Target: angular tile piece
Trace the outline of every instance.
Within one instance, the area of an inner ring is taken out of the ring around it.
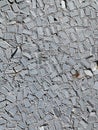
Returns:
[[[92,87],[97,90],[98,90],[98,82],[95,82],[94,86]]]
[[[32,21],[26,24],[26,25],[28,29],[31,29],[36,26],[35,23],[33,23]]]
[[[61,3],[62,8],[65,9],[65,1],[62,0]]]
[[[34,69],[30,70],[29,74],[30,72],[30,76],[33,76],[38,74],[38,70]]]
[[[0,118],[0,125],[2,125],[6,124],[6,120],[5,120],[2,118]]]
[[[17,3],[24,1],[22,0],[16,0],[16,2],[19,2]]]
[[[10,47],[10,45],[5,41],[1,39],[0,40],[0,47],[6,49]]]
[[[59,117],[61,116],[61,114],[60,110],[59,110],[56,108],[53,109],[56,116]]]
[[[86,59],[82,59],[81,62],[84,67],[89,68],[90,68],[90,64]]]
[[[9,40],[14,40],[14,34],[6,32],[4,35],[4,39]]]
[[[0,95],[0,102],[1,102],[5,100],[5,96],[4,95]]]
[[[30,107],[31,105],[28,99],[25,99],[24,102],[25,107]]]
[[[7,0],[2,0],[4,1],[0,1],[0,8],[6,6],[7,4]]]
[[[29,53],[25,52],[21,53],[24,54],[22,55],[28,58],[31,59],[31,55]]]
[[[7,32],[13,33],[17,33],[17,28],[14,24],[13,26],[8,26],[7,28]]]
[[[88,125],[85,121],[82,120],[81,119],[80,124],[86,129]]]
[[[8,11],[7,12],[9,19],[10,20],[12,20],[16,17],[14,12],[10,10]]]
[[[70,10],[74,10],[75,8],[74,2],[73,1],[69,1],[68,4],[68,6]]]
[[[38,91],[36,94],[36,95],[39,99],[44,95],[44,91]]]
[[[40,27],[36,30],[38,31],[38,36],[40,36],[38,37],[43,36],[43,29],[44,28]]]
[[[28,5],[25,9],[24,7],[22,10],[19,11],[25,15],[29,15],[30,14]]]
[[[4,101],[0,103],[0,109],[2,109],[6,107],[6,101]]]
[[[18,125],[21,129],[25,129],[26,127],[26,123],[25,123],[21,121],[20,121]]]
[[[15,1],[13,0],[9,0],[9,2],[13,3]]]
[[[32,8],[36,9],[36,7],[37,5],[35,0],[33,0],[32,3]]]
[[[0,38],[3,38],[3,34],[1,28],[0,31]]]
[[[98,69],[97,69],[93,72],[95,74],[93,75],[98,75]]]
[[[27,23],[32,21],[32,19],[28,17],[23,20],[26,24]]]
[[[55,120],[55,126],[56,130],[62,130],[62,128],[61,124],[59,120]]]
[[[39,0],[37,1],[41,9],[42,8],[43,8],[44,5],[42,0]]]
[[[16,101],[16,97],[13,95],[7,95],[6,99],[11,102],[14,103]]]
[[[30,35],[32,35],[32,32],[28,30],[24,29],[23,32],[23,34]]]
[[[38,130],[45,130],[43,126],[38,128],[40,129]]]
[[[91,71],[89,70],[84,70],[85,74],[88,76],[92,77],[93,75]]]
[[[19,11],[19,9],[16,3],[14,3],[13,2],[12,7],[15,13],[18,13]]]

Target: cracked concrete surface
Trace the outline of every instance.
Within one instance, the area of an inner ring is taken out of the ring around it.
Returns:
[[[98,130],[98,0],[0,0],[0,130]]]

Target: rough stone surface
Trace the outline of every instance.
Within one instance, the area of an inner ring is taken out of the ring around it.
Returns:
[[[98,0],[0,0],[0,130],[98,130]]]

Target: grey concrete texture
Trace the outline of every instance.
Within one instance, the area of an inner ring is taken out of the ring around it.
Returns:
[[[0,0],[0,130],[98,130],[98,0]]]

